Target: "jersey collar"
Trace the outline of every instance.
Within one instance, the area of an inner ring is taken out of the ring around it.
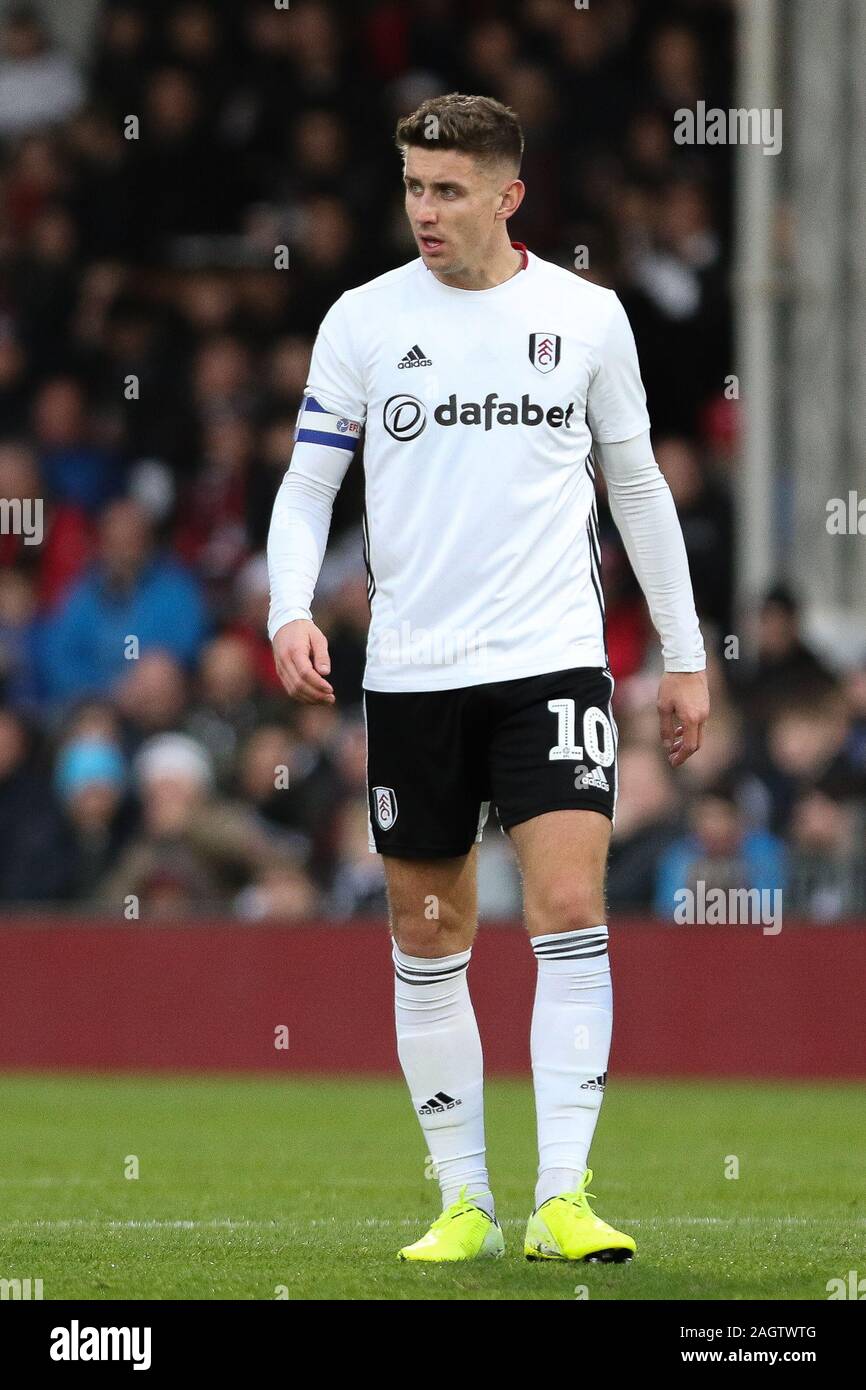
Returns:
[[[428,272],[426,282],[434,286],[437,291],[453,296],[472,297],[480,296],[487,297],[513,292],[515,283],[520,283],[522,278],[521,273],[530,267],[530,254],[524,243],[512,241],[511,246],[520,252],[522,262],[518,271],[501,283],[483,290],[472,291],[443,284],[424,263],[419,257],[419,263]]]

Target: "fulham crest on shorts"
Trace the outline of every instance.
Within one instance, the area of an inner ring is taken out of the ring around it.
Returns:
[[[397,817],[397,806],[395,793],[393,789],[388,787],[376,786],[373,791],[376,820],[381,829],[388,830],[394,825]]]

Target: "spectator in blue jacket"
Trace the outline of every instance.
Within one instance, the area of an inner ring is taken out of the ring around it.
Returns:
[[[47,625],[43,641],[43,678],[48,697],[56,701],[109,692],[117,680],[129,672],[128,662],[149,649],[163,647],[189,668],[193,667],[210,626],[198,580],[173,557],[155,549],[149,516],[137,501],[126,498],[110,502],[99,519],[98,558],[72,588]]]
[[[689,812],[691,832],[673,842],[663,855],[658,865],[654,909],[659,916],[671,917],[678,903],[677,895],[687,890],[694,895],[702,882],[705,890],[721,889],[726,893],[737,889],[782,890],[786,887],[787,866],[784,842],[763,829],[748,829],[732,788],[720,783],[697,798]]]

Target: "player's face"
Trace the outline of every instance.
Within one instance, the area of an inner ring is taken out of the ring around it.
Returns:
[[[478,271],[486,262],[500,236],[503,219],[503,198],[515,184],[514,178],[500,166],[488,167],[464,152],[410,147],[406,154],[404,174],[406,212],[421,255],[428,268],[443,276],[455,276]]]

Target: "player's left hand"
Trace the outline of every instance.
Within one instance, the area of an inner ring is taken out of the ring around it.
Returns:
[[[660,682],[657,706],[660,724],[660,736],[671,766],[676,767],[685,762],[701,745],[703,728],[709,716],[709,695],[705,671],[693,672],[666,672]]]

